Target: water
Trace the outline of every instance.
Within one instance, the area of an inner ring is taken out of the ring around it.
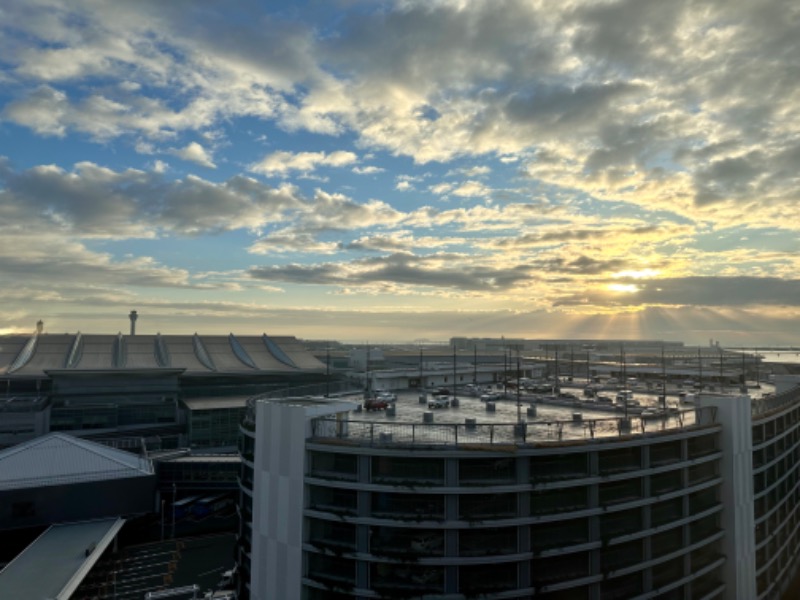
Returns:
[[[735,352],[742,352],[751,355],[755,353],[762,357],[762,363],[781,364],[800,364],[800,350],[793,348],[776,348],[772,349],[768,348],[764,349],[760,348],[749,348],[747,349],[730,349]]]

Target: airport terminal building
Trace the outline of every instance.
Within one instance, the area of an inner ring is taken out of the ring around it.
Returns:
[[[43,333],[42,323],[32,335],[0,335],[0,448],[9,447],[54,431],[129,447],[146,439],[153,449],[190,448],[206,450],[235,451],[238,429],[247,397],[269,390],[327,381],[326,365],[305,349],[299,340],[291,336],[245,335],[136,335],[132,320],[131,334]]]

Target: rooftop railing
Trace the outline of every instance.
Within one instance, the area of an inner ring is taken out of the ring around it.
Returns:
[[[363,385],[352,381],[334,381],[302,386],[277,389],[248,398],[245,413],[241,425],[248,430],[253,430],[255,423],[255,411],[256,403],[261,400],[271,400],[285,398],[324,397],[344,397],[363,393]]]
[[[616,417],[588,420],[577,424],[573,421],[537,421],[513,423],[471,424],[371,422],[365,421],[342,421],[328,416],[312,420],[312,441],[334,440],[338,443],[372,446],[437,446],[460,447],[554,444],[602,439],[611,439],[643,435],[653,435],[709,426],[716,423],[716,407],[700,407],[672,413],[659,419],[632,417],[627,419]]]
[[[765,416],[772,412],[786,407],[800,401],[800,385],[781,393],[762,397],[757,399],[753,399],[751,405],[751,415],[756,418]]]

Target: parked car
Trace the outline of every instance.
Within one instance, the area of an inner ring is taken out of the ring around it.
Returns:
[[[389,405],[388,401],[377,398],[370,398],[365,401],[363,406],[365,410],[369,411],[380,410],[385,410]]]
[[[381,391],[377,393],[376,398],[383,401],[390,403],[396,402],[397,399],[396,394],[388,391]]]
[[[428,402],[428,408],[432,409],[439,408],[450,408],[450,398],[446,396],[435,396],[430,400]]]

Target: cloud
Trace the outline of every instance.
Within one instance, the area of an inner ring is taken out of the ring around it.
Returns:
[[[450,183],[443,182],[443,183],[436,184],[429,187],[429,190],[433,193],[437,195],[443,195],[449,193],[453,189],[454,185]]]
[[[372,165],[371,166],[359,167],[358,166],[353,168],[352,171],[357,174],[362,175],[368,175],[382,173],[386,169]]]
[[[208,288],[213,286],[199,284],[193,281],[188,270],[165,267],[150,257],[142,257],[119,260],[106,253],[93,252],[81,244],[59,235],[41,239],[34,245],[27,243],[30,239],[23,233],[6,233],[0,236],[0,276],[11,281],[25,281],[25,285],[35,287],[41,283],[59,296],[85,292],[89,287],[108,288],[113,286],[171,288]]]
[[[615,283],[627,283],[635,288],[635,292],[615,292],[611,290],[593,290],[585,294],[569,296],[560,300],[557,305],[579,304],[616,305],[698,306],[725,307],[771,306],[800,306],[800,280],[769,277],[704,277],[694,276],[692,277],[650,279],[644,281],[636,279],[619,279]]]
[[[311,233],[286,229],[281,231],[273,232],[259,239],[248,248],[248,252],[255,254],[307,253],[312,254],[334,254],[339,248],[339,244],[335,242],[328,242],[320,241]]]
[[[311,265],[293,264],[282,266],[254,267],[249,272],[251,277],[262,280],[321,285],[358,286],[386,283],[403,285],[490,292],[494,290],[505,290],[530,280],[532,276],[528,267],[521,265],[504,268],[465,264],[456,255],[438,254],[427,256],[416,256],[406,253],[396,253],[388,256],[363,259],[342,263],[323,263]]]
[[[202,166],[213,169],[216,168],[211,156],[198,142],[191,142],[185,147],[178,149],[171,149],[170,153],[184,160],[190,161]]]
[[[491,189],[479,182],[474,180],[472,181],[468,181],[464,183],[452,190],[453,195],[464,197],[484,197],[491,194]]]
[[[410,232],[398,231],[390,234],[363,236],[345,245],[345,250],[396,252],[411,252],[421,249],[434,249],[462,245],[466,242],[463,238],[423,236],[413,236]]]
[[[252,164],[248,167],[250,171],[259,173],[269,176],[286,176],[292,171],[310,172],[315,170],[319,167],[341,167],[357,162],[357,157],[354,153],[345,151],[336,151],[329,154],[322,152],[306,152],[294,153],[286,151],[279,151],[266,156],[261,161]]]
[[[297,210],[304,206],[304,201],[291,186],[272,188],[245,176],[237,176],[217,184],[189,174],[184,180],[169,180],[156,170],[148,172],[131,169],[116,171],[88,162],[81,162],[70,172],[55,166],[42,165],[20,172],[8,170],[0,176],[0,230],[14,230],[21,227],[45,228],[51,233],[59,232],[80,237],[127,238],[151,238],[164,231],[185,235],[194,235],[241,229],[256,229],[268,223],[281,220],[284,211]]]

